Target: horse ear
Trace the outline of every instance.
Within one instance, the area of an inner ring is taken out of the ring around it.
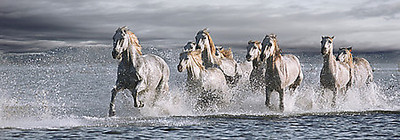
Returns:
[[[333,39],[334,39],[335,36],[330,37]]]
[[[350,53],[352,51],[352,47],[347,48],[349,51]]]
[[[249,46],[252,42],[252,40],[249,40],[248,42]]]
[[[342,50],[346,48],[340,47],[339,50]]]

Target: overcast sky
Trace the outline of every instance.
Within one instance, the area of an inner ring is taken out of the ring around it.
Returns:
[[[225,45],[247,45],[247,40],[261,40],[266,34],[275,33],[282,48],[314,48],[319,50],[321,35],[335,35],[335,43],[336,47],[346,46],[350,45],[359,50],[384,50],[395,49],[400,50],[400,1],[392,0],[311,0],[306,1],[290,0],[271,1],[265,0],[198,0],[194,1],[182,0],[162,0],[126,1],[114,0],[110,1],[82,0],[57,1],[51,0],[0,0],[0,51],[7,52],[35,51],[64,46],[100,46],[111,45],[111,37],[119,26],[127,25],[139,38],[142,43],[165,42],[164,47],[174,47],[178,44],[184,45],[188,41],[193,40],[196,32],[208,26],[215,44]]]

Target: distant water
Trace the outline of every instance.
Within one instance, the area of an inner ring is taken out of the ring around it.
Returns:
[[[65,47],[37,53],[0,54],[0,139],[25,138],[40,138],[44,139],[65,138],[166,138],[174,139],[187,138],[201,139],[200,138],[226,139],[249,138],[269,138],[286,139],[291,138],[308,139],[312,138],[321,139],[350,138],[373,139],[400,139],[400,52],[362,53],[353,55],[369,60],[374,70],[374,84],[370,87],[363,89],[352,89],[345,95],[338,95],[338,106],[334,108],[330,107],[329,94],[321,95],[319,91],[319,75],[322,65],[322,56],[318,53],[300,53],[292,52],[300,59],[305,77],[300,87],[293,95],[289,94],[285,95],[285,112],[279,112],[267,109],[264,104],[265,96],[263,91],[252,93],[245,82],[229,91],[234,94],[232,103],[223,108],[216,108],[214,112],[198,112],[193,106],[193,99],[186,95],[184,87],[187,72],[179,73],[176,69],[181,48],[171,49],[157,49],[153,46],[149,45],[142,50],[146,54],[152,53],[159,55],[166,60],[171,70],[170,87],[170,97],[165,97],[152,108],[137,109],[133,107],[131,94],[127,91],[118,94],[116,100],[117,117],[107,117],[110,98],[110,90],[115,84],[118,61],[111,58],[111,48],[101,47]],[[245,50],[234,49],[235,58],[239,61],[244,61]],[[277,95],[273,94],[273,104],[277,104]]]

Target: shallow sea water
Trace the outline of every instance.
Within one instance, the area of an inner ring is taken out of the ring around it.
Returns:
[[[267,109],[264,104],[265,95],[261,92],[251,92],[245,81],[229,91],[234,95],[231,103],[222,108],[216,108],[210,112],[197,111],[193,106],[193,100],[185,92],[184,85],[186,78],[186,72],[181,73],[177,72],[176,68],[181,47],[173,49],[160,49],[156,46],[144,44],[144,54],[153,53],[165,59],[171,70],[170,87],[170,96],[162,98],[154,108],[145,108],[138,109],[133,107],[131,94],[127,91],[119,93],[116,99],[116,117],[107,117],[109,104],[111,95],[110,90],[115,84],[118,61],[111,59],[111,47],[64,47],[37,53],[0,54],[0,139],[36,138],[47,139],[72,138],[82,139],[93,138],[107,139],[112,138],[177,139],[185,138],[194,139],[252,139],[257,138],[298,139],[335,139],[339,138],[384,139],[400,139],[400,55],[399,51],[389,52],[353,54],[357,56],[364,57],[369,60],[374,70],[374,86],[362,89],[352,89],[345,95],[338,95],[338,106],[334,108],[330,107],[329,94],[321,95],[319,89],[319,75],[322,65],[322,56],[318,53],[312,53],[292,52],[300,59],[305,77],[303,82],[295,93],[285,95],[285,112]],[[245,49],[233,49],[235,57],[238,61],[244,61]],[[277,95],[272,94],[273,99],[272,103],[276,106]]]

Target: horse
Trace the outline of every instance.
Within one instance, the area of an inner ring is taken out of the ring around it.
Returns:
[[[284,110],[284,106],[283,102],[284,96],[284,91],[287,86],[292,93],[293,93],[296,88],[300,85],[303,79],[303,75],[300,64],[299,59],[295,56],[291,54],[282,55],[279,47],[277,43],[276,34],[271,34],[264,37],[262,44],[261,60],[265,59],[266,63],[265,77],[266,91],[266,100],[265,102],[266,106],[271,107],[270,102],[270,95],[274,90],[278,92],[280,101],[279,106],[279,110],[282,111]]]
[[[241,74],[243,74],[241,70],[238,65],[238,63],[234,60],[233,55],[231,48],[227,49],[226,49],[221,46],[217,46],[216,49],[216,57],[221,60],[221,65],[218,66],[222,69],[220,70],[235,70],[235,73],[237,73],[233,76],[229,76],[225,74],[225,77],[227,81],[229,86],[236,86],[236,85],[241,77],[244,76]]]
[[[344,94],[351,85],[352,83],[352,76],[350,65],[343,62],[337,61],[334,55],[333,54],[333,42],[334,36],[331,37],[327,36],[322,36],[321,45],[321,53],[323,56],[323,66],[321,70],[320,77],[320,83],[322,90],[323,88],[322,93],[324,93],[326,88],[333,92],[332,104],[331,105],[333,108],[336,104],[336,97],[339,92]]]
[[[367,86],[371,83],[373,82],[373,73],[370,64],[365,58],[353,57],[351,51],[352,53],[352,47],[347,47],[349,48],[339,48],[339,52],[336,58],[337,60],[338,61],[347,63],[350,67],[351,68],[352,84],[353,87],[362,87]]]
[[[225,77],[223,73],[220,69],[216,68],[205,68],[202,64],[201,54],[201,50],[197,50],[193,51],[189,51],[180,53],[180,60],[179,64],[177,68],[179,72],[187,71],[187,76],[186,89],[188,93],[192,93],[192,95],[199,97],[198,104],[202,108],[216,102],[219,103],[223,103],[228,102],[227,92],[228,88],[227,83]]]
[[[262,61],[260,57],[262,46],[261,47],[261,42],[257,41],[252,41],[251,39],[248,43],[247,50],[246,59],[248,62],[252,62],[252,68],[249,79],[250,81],[250,85],[252,90],[255,91],[261,90],[265,88],[265,72],[266,66],[265,61]]]
[[[154,106],[154,102],[158,99],[159,96],[166,96],[169,89],[168,83],[170,72],[169,68],[167,64],[161,57],[154,55],[150,54],[146,55],[142,55],[141,48],[142,48],[135,34],[129,30],[127,26],[124,26],[117,29],[113,37],[113,44],[112,57],[119,60],[116,84],[110,93],[112,93],[109,111],[109,116],[115,116],[115,105],[114,105],[116,94],[124,89],[128,89],[131,93],[133,97],[134,101],[134,107],[143,107],[144,103],[138,98],[143,96],[153,102],[145,103],[150,106]]]
[[[241,77],[238,74],[238,70],[237,63],[233,58],[231,59],[222,59],[216,56],[218,53],[213,41],[207,29],[203,29],[198,32],[195,37],[196,43],[196,48],[200,49],[202,52],[202,58],[205,68],[213,67],[217,67],[221,69],[224,74],[227,78],[228,79],[228,83],[235,84],[237,77]]]

